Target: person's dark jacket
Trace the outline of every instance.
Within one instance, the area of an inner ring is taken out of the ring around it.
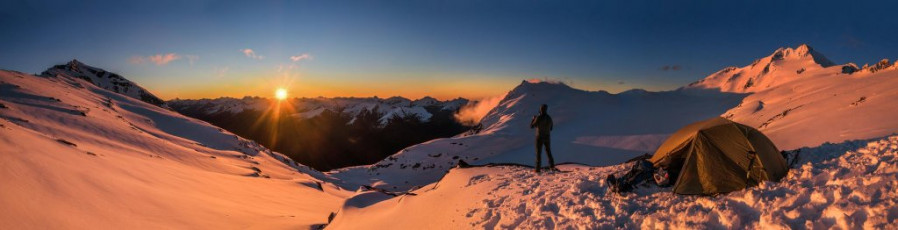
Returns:
[[[536,133],[537,137],[546,138],[550,137],[550,132],[553,127],[553,123],[551,118],[548,114],[544,113],[540,113],[540,114],[532,119],[530,127],[532,128],[536,128]]]

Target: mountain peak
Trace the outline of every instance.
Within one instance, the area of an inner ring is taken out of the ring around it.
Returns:
[[[143,88],[119,75],[115,73],[108,72],[102,69],[94,67],[84,64],[76,59],[74,59],[63,65],[56,65],[42,72],[40,76],[51,77],[65,77],[81,79],[91,83],[101,88],[124,95],[155,105],[161,107],[166,107],[164,101]]]
[[[76,72],[81,72],[80,67],[84,65],[84,64],[80,62],[76,59],[73,59],[64,65],[59,65],[55,66],[55,68],[68,70]]]
[[[835,64],[820,53],[815,50],[810,46],[806,44],[802,44],[795,48],[787,47],[783,47],[779,48],[773,52],[770,56],[772,61],[779,60],[784,60],[801,59],[805,57],[811,57],[814,62],[824,67],[834,66]]]
[[[777,86],[784,83],[805,77],[819,75],[820,71],[836,65],[809,45],[802,44],[794,48],[790,47],[780,47],[768,56],[757,59],[750,65],[742,67],[728,67],[716,72],[701,80],[690,84],[685,87],[710,88],[718,88],[726,92],[754,92]]]

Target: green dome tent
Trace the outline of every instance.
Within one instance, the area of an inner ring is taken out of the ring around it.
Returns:
[[[777,181],[786,175],[788,168],[785,160],[771,141],[759,131],[751,127],[719,117],[710,119],[690,124],[676,132],[661,145],[650,160],[655,166],[666,169],[670,174],[674,192],[681,194],[709,194],[724,193],[743,189],[765,180]]]

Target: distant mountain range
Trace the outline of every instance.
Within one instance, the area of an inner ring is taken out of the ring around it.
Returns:
[[[271,110],[277,102],[273,99],[257,97],[245,97],[241,99],[227,98],[189,100],[177,99],[166,102],[172,109],[186,115],[203,120],[259,142],[276,151],[283,153],[299,162],[320,170],[328,170],[350,166],[370,164],[382,159],[406,147],[433,139],[453,136],[469,129],[458,121],[453,116],[459,108],[469,103],[467,99],[459,98],[442,102],[429,96],[414,101],[401,97],[380,98],[376,97],[364,98],[294,98],[280,102],[280,111]]]
[[[433,115],[426,108],[454,111],[469,103],[469,100],[463,98],[441,101],[431,97],[424,97],[416,100],[412,100],[402,97],[381,98],[377,97],[360,98],[346,97],[329,98],[319,97],[317,98],[294,98],[286,100],[293,112],[290,116],[308,119],[319,115],[326,110],[333,112],[344,113],[350,116],[357,116],[363,111],[371,111],[382,115],[379,120],[382,124],[386,124],[390,118],[397,117],[416,116],[421,122],[427,122]],[[258,97],[245,97],[240,99],[223,97],[214,99],[175,99],[168,102],[169,106],[178,111],[186,111],[191,114],[219,115],[224,114],[237,114],[247,110],[264,111],[271,107],[273,99]]]

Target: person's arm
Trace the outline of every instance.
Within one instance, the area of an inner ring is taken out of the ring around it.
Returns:
[[[537,123],[538,118],[537,116],[533,116],[532,121],[531,119],[530,127],[531,129],[535,128],[535,127]]]

